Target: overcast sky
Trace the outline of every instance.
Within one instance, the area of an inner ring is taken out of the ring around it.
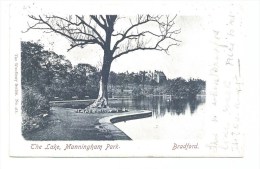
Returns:
[[[199,16],[177,16],[175,23],[176,23],[176,28],[181,28],[181,33],[177,35],[176,39],[181,40],[180,46],[174,46],[170,49],[169,56],[163,52],[153,51],[139,51],[125,55],[115,60],[112,64],[111,70],[117,72],[123,72],[127,71],[131,72],[160,70],[164,72],[168,78],[182,77],[187,79],[190,78],[197,78],[206,79],[207,65],[207,58],[209,54],[209,36],[205,19]],[[58,54],[65,55],[68,60],[70,60],[73,65],[80,63],[88,63],[95,66],[101,66],[102,56],[102,51],[100,47],[91,45],[84,48],[75,48],[68,52],[67,53],[70,43],[65,38],[59,35],[47,33],[47,34],[39,30],[31,30],[28,32],[22,34],[21,40],[26,41],[33,41],[42,43],[47,50],[52,50]],[[26,14],[24,14],[22,24],[23,24],[22,29],[26,30],[28,21],[30,21]]]

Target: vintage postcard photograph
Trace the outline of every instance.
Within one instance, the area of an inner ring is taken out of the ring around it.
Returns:
[[[49,9],[48,3],[11,3],[9,7],[10,15],[10,57],[11,76],[10,83],[11,87],[10,96],[10,156],[17,157],[243,157],[244,145],[243,140],[244,136],[241,113],[243,106],[241,99],[243,92],[243,66],[244,53],[243,48],[245,29],[243,23],[243,5],[239,3],[224,3],[212,4],[206,3],[196,6],[185,7],[185,3],[172,3],[173,6],[161,7],[155,10],[139,10],[128,12],[106,10],[105,5],[96,11],[85,4],[87,10],[77,7],[73,10],[67,10],[69,3],[59,6],[52,5]]]

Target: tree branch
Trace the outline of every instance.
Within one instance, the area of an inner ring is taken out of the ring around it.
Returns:
[[[101,14],[100,16],[103,21],[105,26],[107,26],[107,23],[105,19]]]
[[[180,29],[174,29],[176,15],[172,18],[168,16],[159,16],[143,15],[139,15],[134,19],[129,17],[129,27],[125,29],[125,31],[113,33],[114,31],[114,26],[116,22],[119,18],[117,15],[108,15],[104,16],[100,15],[93,15],[89,16],[89,20],[87,21],[81,16],[76,15],[74,19],[70,16],[63,18],[65,17],[54,16],[56,15],[43,17],[41,16],[36,17],[29,14],[29,17],[37,22],[30,26],[28,22],[28,28],[25,32],[31,29],[39,29],[45,32],[49,33],[53,32],[61,35],[67,38],[71,42],[71,46],[68,51],[76,47],[83,47],[89,44],[96,44],[102,47],[103,50],[112,55],[112,59],[115,59],[119,57],[128,53],[140,50],[152,50],[163,51],[167,53],[170,47],[174,45],[178,45],[181,41],[176,39],[175,35],[180,33]],[[110,46],[111,43],[114,43],[111,50]],[[113,36],[116,39],[112,39]]]
[[[177,29],[173,30],[174,20],[176,17],[175,15],[171,20],[169,16],[162,17],[164,16],[155,16],[145,15],[147,16],[140,15],[137,19],[137,23],[133,24],[131,20],[130,18],[130,20],[131,26],[123,33],[118,32],[120,33],[113,34],[113,36],[120,36],[121,38],[117,41],[116,41],[112,51],[117,54],[114,55],[113,59],[115,59],[119,57],[128,53],[140,50],[152,50],[163,51],[167,53],[168,55],[168,51],[170,47],[174,45],[178,45],[181,41],[177,39],[173,36],[180,33],[180,29]],[[155,23],[157,26],[158,30],[156,31],[152,29],[150,30],[146,30],[139,32],[139,29],[140,25],[144,25],[148,23],[148,22]],[[157,41],[154,45],[150,44],[150,41]],[[114,52],[118,49],[119,49],[123,52]],[[119,44],[121,44],[124,43],[124,46],[120,45],[119,47]],[[136,32],[133,31],[135,28]],[[146,41],[143,40],[146,39]]]
[[[72,21],[72,17],[70,16],[67,18],[65,18],[57,16],[45,16],[45,19],[41,16],[36,17],[36,16],[29,15],[29,17],[37,22],[31,26],[28,23],[28,28],[25,32],[29,31],[30,29],[34,29],[47,30],[43,32],[47,32],[48,33],[53,32],[59,34],[65,37],[69,40],[70,40],[72,44],[70,45],[75,46],[80,46],[90,44],[97,44],[103,48],[104,46],[104,41],[99,33],[90,25],[84,22],[82,22],[82,18],[81,18],[77,16],[76,18],[76,22]],[[71,48],[67,50],[71,50],[73,48]]]
[[[103,44],[104,44],[104,40],[101,36],[100,33],[98,33],[96,29],[89,24],[86,23],[82,18],[77,15],[75,16],[79,19],[80,19],[83,24],[89,28],[96,34]]]
[[[161,41],[159,42],[153,47],[138,47],[131,49],[129,49],[114,56],[113,59],[113,60],[121,56],[129,53],[132,52],[140,50],[151,50],[164,51],[167,55],[168,53],[168,51],[170,47],[175,45],[178,46],[180,45],[177,43],[170,44],[165,48],[163,48],[159,45]]]
[[[101,23],[98,19],[96,15],[90,15],[90,16],[99,26],[105,30],[106,30],[106,26]]]
[[[146,23],[150,21],[148,20],[145,21],[136,23],[137,24],[134,24],[125,31],[126,32],[122,34],[122,38],[116,42],[112,50],[114,52],[117,48],[120,42],[121,43],[124,39],[125,41],[126,36],[129,31],[133,29],[133,28]]]

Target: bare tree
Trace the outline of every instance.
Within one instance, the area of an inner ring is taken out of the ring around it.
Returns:
[[[101,15],[79,16],[79,15],[63,17],[53,15],[51,16],[38,16],[28,15],[33,21],[32,25],[28,23],[28,30],[33,29],[40,29],[47,33],[56,33],[62,35],[70,41],[70,47],[68,51],[76,47],[84,47],[87,45],[99,45],[103,51],[103,62],[101,71],[101,75],[98,99],[90,106],[95,107],[108,107],[108,92],[107,88],[109,75],[112,62],[117,58],[132,52],[143,50],[151,50],[162,51],[168,53],[170,47],[174,45],[179,45],[179,40],[175,39],[176,34],[180,33],[180,29],[174,28],[176,15],[175,17],[166,16],[138,15],[134,17],[120,17],[116,15]]]

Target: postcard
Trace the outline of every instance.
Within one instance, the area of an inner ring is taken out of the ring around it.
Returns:
[[[62,5],[57,5],[58,2],[40,2],[10,3],[9,7],[10,43],[10,66],[11,70],[10,85],[10,156],[15,157],[244,157],[244,134],[242,113],[244,104],[241,98],[243,94],[244,75],[243,62],[246,56],[243,48],[246,31],[244,23],[244,3],[229,1],[227,2],[203,3],[181,2],[155,3],[146,4],[142,1],[135,9],[133,4],[126,3],[124,7],[116,3],[105,2],[101,5],[89,2],[79,2],[71,8],[72,3],[66,2]]]

